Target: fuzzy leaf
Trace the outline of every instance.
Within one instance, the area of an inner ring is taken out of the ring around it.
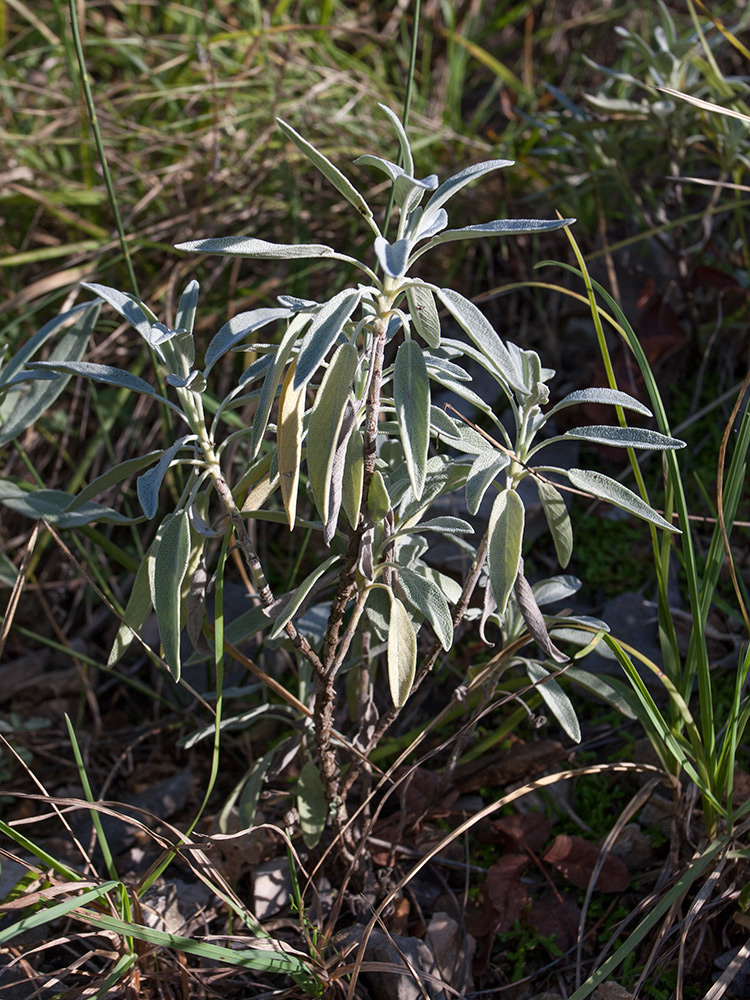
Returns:
[[[680,533],[679,529],[668,522],[633,492],[617,481],[600,473],[591,470],[571,469],[565,472],[574,487],[587,492],[598,498],[606,501],[640,518],[653,523],[659,527],[675,533]]]
[[[344,476],[346,468],[346,455],[348,443],[354,429],[356,420],[355,408],[351,394],[346,403],[342,422],[335,450],[331,469],[330,492],[328,519],[325,524],[323,539],[325,544],[329,546],[335,535],[343,499]]]
[[[152,519],[156,514],[158,507],[158,501],[159,491],[165,475],[178,452],[195,439],[195,435],[187,435],[175,442],[167,449],[163,453],[156,467],[150,469],[139,477],[136,484],[137,495],[141,506],[147,518]]]
[[[280,118],[276,118],[277,126],[287,139],[294,143],[313,164],[359,213],[365,219],[372,220],[372,213],[366,201],[341,171],[326,157],[310,143]]]
[[[368,493],[367,502],[368,512],[372,521],[377,524],[384,519],[391,508],[391,502],[386,485],[380,470],[376,469],[371,477]]]
[[[77,501],[78,497],[60,490],[26,490],[10,481],[0,479],[0,503],[22,515],[35,520],[42,518],[59,528],[79,527],[96,521],[123,525],[136,523],[140,518],[130,518],[106,506],[89,501],[72,508]]]
[[[575,710],[571,701],[556,680],[552,679],[548,671],[538,661],[526,661],[525,665],[530,679],[535,685],[535,689],[541,696],[547,706],[567,735],[577,744],[581,739],[580,727]]]
[[[387,656],[389,683],[392,699],[396,708],[401,708],[407,699],[414,681],[417,653],[417,641],[412,623],[401,601],[397,597],[392,597],[389,621]]]
[[[334,344],[360,301],[362,293],[358,290],[345,289],[326,302],[314,316],[300,346],[293,387],[297,389],[306,384],[315,373]]]
[[[591,403],[615,405],[641,414],[650,417],[652,412],[641,402],[624,392],[607,388],[591,388],[571,392],[556,404],[546,415],[549,416],[568,406],[585,403]]]
[[[438,348],[440,344],[440,321],[433,294],[430,289],[422,285],[415,285],[408,288],[406,294],[410,315],[415,328],[420,337],[432,348]]]
[[[396,278],[403,277],[408,267],[409,260],[410,242],[406,239],[399,239],[392,244],[382,237],[376,237],[374,244],[374,250],[379,263],[386,275]]]
[[[472,165],[452,176],[442,183],[431,197],[425,206],[425,217],[434,213],[455,194],[465,186],[481,176],[492,171],[513,165],[514,161],[495,159]]]
[[[213,365],[225,354],[251,333],[274,321],[290,317],[290,310],[283,308],[262,308],[238,314],[223,325],[212,339],[207,347],[204,360],[205,367],[204,374],[208,374]]]
[[[43,326],[7,363],[0,373],[0,390],[11,382],[16,375],[21,375],[22,366],[44,342],[62,330],[62,335],[49,356],[50,362],[76,361],[83,356],[100,311],[100,303],[96,301],[86,303],[69,310]],[[70,375],[58,377],[44,378],[54,374],[39,371],[27,374],[38,376],[22,395],[15,394],[0,406],[0,447],[14,439],[35,422],[38,418],[60,395],[69,381]]]
[[[538,480],[536,484],[544,513],[555,547],[557,558],[562,568],[567,566],[572,553],[573,541],[572,526],[564,499],[559,491],[552,484]]]
[[[290,530],[293,530],[296,518],[296,510],[302,452],[303,422],[306,387],[294,390],[293,382],[297,359],[295,358],[287,372],[282,385],[279,407],[277,431],[278,459],[282,499],[289,523]]]
[[[402,123],[397,114],[390,109],[387,105],[379,102],[378,106],[387,116],[390,120],[396,132],[398,139],[401,153],[401,157],[405,168],[405,172],[409,175],[413,175],[414,171],[414,163],[409,140]]]
[[[149,559],[153,558],[154,542],[149,551],[139,565],[124,613],[122,622],[119,628],[108,658],[107,666],[111,667],[116,664],[135,637],[135,633],[140,632],[148,618],[153,608],[149,580]]]
[[[430,394],[428,374],[421,348],[414,340],[407,340],[398,348],[394,370],[394,397],[397,417],[401,427],[401,438],[410,479],[415,496],[421,498],[424,487],[429,441],[430,417]]]
[[[157,393],[147,382],[127,371],[110,366],[86,362],[59,362],[48,361],[30,363],[28,367],[81,376],[99,382],[112,385],[145,395],[155,399],[174,410],[181,412],[177,406]]]
[[[563,438],[571,438],[616,447],[630,447],[638,449],[661,450],[676,450],[685,447],[686,443],[680,440],[672,438],[652,430],[637,428],[606,425],[592,425],[584,427],[573,428],[565,432]]]
[[[525,515],[523,503],[515,490],[505,488],[499,493],[494,503],[489,522],[488,569],[493,592],[500,615],[504,614],[519,570],[523,538]]]
[[[362,497],[364,470],[363,439],[361,433],[355,429],[348,439],[346,451],[344,473],[342,485],[342,505],[351,527],[356,528],[359,520]]]
[[[573,224],[576,220],[572,219],[553,220],[549,221],[525,219],[526,220],[496,220],[487,223],[469,226],[454,230],[448,230],[432,237],[415,255],[415,259],[423,253],[441,244],[454,241],[480,238],[496,235],[517,235],[556,230],[564,226]]]
[[[465,491],[467,508],[470,514],[476,515],[486,491],[499,474],[509,465],[511,459],[507,455],[494,449],[488,449],[479,453],[473,463],[466,482]]]
[[[95,283],[81,282],[81,287],[85,288],[104,300],[132,325],[147,342],[151,344],[151,329],[153,320],[147,307],[135,297],[117,289]]]
[[[275,620],[273,630],[269,635],[269,639],[275,639],[282,633],[285,627],[292,619],[305,600],[319,578],[335,563],[341,558],[337,554],[330,557],[323,563],[315,568],[299,585],[294,591],[292,596],[285,605],[283,611]]]
[[[300,825],[305,845],[309,849],[314,848],[318,843],[325,827],[328,811],[328,807],[324,787],[317,766],[311,761],[307,761],[300,772],[297,784],[297,806],[300,818]]]
[[[254,259],[294,259],[317,258],[336,258],[340,256],[334,249],[326,245],[316,244],[287,244],[271,242],[247,237],[227,237],[223,238],[211,238],[187,242],[175,245],[175,249],[186,252],[242,256]]]
[[[155,463],[163,453],[162,451],[153,451],[118,464],[91,482],[77,495],[75,499],[66,509],[71,512],[76,510],[114,485],[139,472],[144,468]]]
[[[461,435],[457,423],[443,410],[437,406],[431,405],[430,418],[433,430],[441,436],[449,441],[461,440]]]
[[[331,475],[335,452],[353,379],[359,360],[357,349],[349,342],[340,346],[335,354],[318,390],[310,415],[307,438],[307,462],[309,479],[317,509],[325,525],[328,521],[330,497]],[[300,353],[297,371],[292,383],[297,388],[297,377],[302,358]]]
[[[429,621],[444,650],[448,651],[452,647],[453,637],[453,622],[448,603],[439,586],[408,567],[397,566],[398,582],[408,602],[425,618]]]
[[[181,612],[181,591],[190,556],[190,529],[188,511],[180,510],[165,519],[154,563],[151,595],[156,615],[165,659],[175,680],[179,681],[181,672],[180,649],[180,634],[182,629]]]
[[[276,397],[278,386],[289,357],[300,333],[309,320],[308,316],[304,314],[293,318],[282,338],[273,358],[273,365],[264,380],[255,414],[253,418],[250,446],[250,454],[252,459],[257,457],[267,425],[272,406]]]

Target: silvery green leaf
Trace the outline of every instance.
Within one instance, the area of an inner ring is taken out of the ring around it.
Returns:
[[[380,170],[388,176],[391,181],[395,181],[397,177],[399,177],[405,174],[404,169],[391,161],[385,159],[371,154],[365,154],[360,156],[353,161],[357,165],[371,166]]]
[[[190,553],[190,528],[188,511],[180,510],[164,519],[159,545],[154,560],[151,597],[157,618],[159,633],[165,660],[175,681],[179,681],[181,672],[180,651],[182,584],[187,570]]]
[[[177,309],[175,322],[178,329],[184,329],[188,335],[192,338],[200,288],[199,283],[195,280],[191,280],[185,288],[180,298]]]
[[[515,490],[505,488],[498,495],[494,503],[489,522],[488,571],[494,595],[500,615],[504,614],[519,570],[523,538],[525,515],[523,503]]]
[[[401,427],[401,439],[407,466],[415,497],[421,498],[425,480],[429,441],[430,417],[430,397],[429,380],[422,350],[414,340],[408,340],[401,344],[397,353],[394,370],[394,399],[398,421]]]
[[[540,581],[531,587],[538,605],[542,606],[564,600],[578,592],[581,587],[581,580],[571,575],[557,575],[557,576]]]
[[[203,517],[200,511],[197,503],[193,503],[190,508],[190,522],[193,532],[206,538],[218,538],[223,536],[223,530],[212,528]]]
[[[133,458],[120,463],[92,481],[76,496],[74,501],[68,506],[67,511],[74,511],[87,502],[130,476],[155,463],[164,452],[161,450],[155,450],[144,455]]]
[[[425,577],[433,582],[440,590],[450,604],[456,604],[460,600],[462,593],[462,586],[450,577],[427,565],[420,566],[420,573]]]
[[[546,656],[559,663],[566,663],[569,658],[554,645],[547,629],[545,622],[534,593],[525,576],[522,559],[514,587],[514,594],[517,606],[528,630],[533,639]]]
[[[454,380],[459,381],[470,382],[474,379],[465,369],[445,358],[425,352],[425,362],[428,368],[444,373]]]
[[[444,515],[435,517],[419,523],[419,531],[436,531],[447,535],[456,534],[460,535],[465,534],[474,534],[474,529],[470,523],[461,518],[448,515]]]
[[[117,289],[95,283],[81,282],[81,286],[103,299],[131,324],[147,342],[150,342],[151,327],[155,318],[144,304],[134,296],[125,293]]]
[[[297,808],[300,819],[300,826],[305,846],[309,849],[314,848],[318,843],[325,827],[328,813],[328,806],[324,787],[317,767],[312,760],[308,760],[300,772],[297,784]]]
[[[278,243],[247,237],[227,237],[223,238],[209,238],[175,245],[175,249],[187,252],[243,256],[254,259],[298,259],[321,258],[337,258],[341,256],[330,246],[318,244],[290,244]]]
[[[225,626],[224,634],[226,640],[234,644],[241,643],[257,633],[271,626],[272,622],[265,613],[263,608],[259,606],[244,612]]]
[[[567,395],[550,410],[547,416],[554,414],[560,410],[569,406],[581,403],[597,403],[614,405],[651,417],[651,411],[641,402],[624,392],[607,388],[590,388],[572,392]]]
[[[611,446],[653,450],[677,450],[686,446],[684,441],[669,437],[658,432],[646,429],[605,425],[593,425],[584,427],[573,428],[565,432],[562,437],[588,441]]]
[[[116,664],[135,637],[135,633],[142,629],[152,610],[151,590],[149,582],[149,558],[153,558],[154,543],[153,542],[146,557],[140,562],[123,616],[123,620],[119,628],[108,658],[107,666],[111,667]]]
[[[438,497],[459,488],[465,481],[467,470],[456,463],[455,459],[450,459],[443,455],[437,455],[428,459],[425,485],[421,499],[416,499],[411,485],[407,488],[400,502],[398,522],[400,529],[413,527]]]
[[[295,312],[307,311],[311,312],[319,309],[319,303],[314,300],[310,300],[288,295],[278,295],[277,300],[281,306],[289,309]]]
[[[415,243],[432,237],[436,234],[444,230],[448,223],[448,216],[446,211],[441,208],[436,213],[431,213],[427,216],[423,215],[419,221],[414,234],[412,238]]]
[[[573,541],[572,526],[564,499],[554,485],[537,479],[536,483],[545,518],[551,533],[558,560],[563,569],[567,566],[572,553]]]
[[[391,244],[385,238],[378,236],[374,242],[374,249],[379,263],[388,276],[396,278],[402,277],[408,268],[409,260],[410,242],[406,239],[400,239]]]
[[[440,321],[432,292],[423,285],[414,285],[407,288],[406,295],[410,316],[418,335],[432,348],[438,348],[440,344]]]
[[[96,521],[115,524],[135,524],[140,518],[130,518],[106,506],[89,501],[72,510],[68,509],[78,500],[75,495],[59,490],[25,490],[9,481],[0,480],[0,502],[10,509],[34,520],[42,518],[59,528],[79,527]]]
[[[413,158],[409,141],[402,123],[398,116],[384,103],[377,104],[390,120],[396,132],[398,138],[402,159],[404,164],[405,172],[412,176],[414,172],[414,167]]]
[[[494,449],[480,451],[473,463],[467,479],[465,488],[467,508],[470,514],[476,515],[486,491],[499,474],[509,465],[510,460],[507,455]]]
[[[430,411],[430,419],[433,429],[440,435],[450,441],[461,440],[461,435],[457,423],[444,410],[439,407],[432,405]]]
[[[371,221],[373,217],[370,209],[365,200],[348,179],[332,162],[284,121],[276,117],[277,126],[288,139],[293,142],[314,165],[360,214],[366,220]]]
[[[328,523],[329,515],[331,475],[335,452],[353,379],[359,360],[357,349],[349,342],[338,348],[325,374],[317,393],[310,415],[307,438],[307,463],[309,480],[317,510],[324,524]],[[303,355],[299,354],[293,383],[296,387],[299,367]]]
[[[156,514],[158,507],[158,494],[167,471],[179,451],[197,438],[195,435],[186,435],[175,442],[167,449],[163,453],[157,465],[140,476],[137,481],[136,488],[139,501],[144,513],[148,519],[152,519]]]
[[[367,502],[368,513],[371,520],[375,523],[381,522],[386,516],[391,508],[392,504],[384,479],[380,470],[375,469],[371,478],[368,491]]]
[[[292,596],[286,604],[281,614],[275,619],[273,629],[269,636],[270,640],[278,637],[297,612],[320,577],[324,575],[327,570],[341,558],[338,554],[330,557],[322,564],[316,567],[299,585],[294,591]]]
[[[465,454],[468,460],[468,456],[476,456],[490,449],[491,445],[486,438],[471,426],[465,423],[457,421],[458,440],[454,440],[450,441],[451,447]]]
[[[388,629],[387,663],[390,692],[395,707],[400,708],[405,704],[412,687],[415,674],[417,651],[417,639],[411,620],[402,603],[398,598],[392,597]]]
[[[22,367],[41,345],[59,332],[63,333],[48,358],[52,362],[77,361],[84,353],[100,312],[100,303],[96,301],[87,303],[70,310],[46,324],[10,359],[0,373],[0,392],[17,378],[30,376],[34,381],[21,398],[15,393],[0,405],[0,447],[15,438],[35,422],[38,418],[61,394],[68,382],[70,375],[52,379],[53,371],[42,371],[22,372]]]
[[[493,408],[487,403],[464,383],[456,381],[449,376],[443,373],[440,369],[432,368],[429,373],[430,379],[452,392],[469,403],[479,411],[489,416],[493,416]]]
[[[575,742],[579,743],[581,739],[580,727],[573,704],[558,683],[538,661],[528,660],[525,664],[529,678],[535,685],[535,690],[539,693],[554,716],[568,736]]]
[[[260,449],[279,384],[289,357],[300,334],[309,321],[309,317],[304,314],[295,316],[289,324],[274,355],[269,355],[262,359],[268,361],[268,366],[272,365],[264,379],[258,404],[253,418],[250,448],[251,459],[256,457]],[[249,373],[245,372],[243,378]]]
[[[93,381],[109,384],[148,396],[169,407],[182,416],[180,408],[157,393],[147,382],[129,372],[109,366],[86,362],[46,362],[30,362],[30,367],[76,375],[87,378]]]
[[[338,338],[362,297],[362,290],[345,289],[326,302],[314,316],[300,346],[297,365],[294,378],[294,388],[299,389],[309,381],[318,369],[330,349]]]
[[[160,322],[151,325],[148,340],[152,346],[156,347],[168,342],[173,338],[178,335],[186,332],[177,328],[172,330]]]
[[[210,342],[206,351],[204,361],[205,367],[204,371],[206,375],[217,361],[250,333],[276,320],[287,318],[292,315],[289,309],[282,308],[263,308],[241,313],[235,316],[222,326]]]
[[[472,181],[489,172],[513,165],[514,161],[497,159],[472,165],[449,178],[440,185],[430,199],[425,207],[425,216],[435,213],[440,207],[456,193]]]
[[[249,385],[265,376],[274,363],[274,354],[263,354],[250,364],[247,369],[243,372],[238,380],[238,386],[242,387]]]
[[[391,596],[382,587],[377,586],[368,588],[366,608],[365,612],[369,623],[379,642],[385,642],[388,636],[388,631],[390,612],[390,604]]]
[[[630,704],[631,693],[630,688],[613,678],[604,679],[601,675],[595,674],[575,666],[571,666],[566,669],[566,676],[573,682],[596,695],[616,709],[627,718],[634,720],[637,716]]]
[[[573,224],[576,220],[570,219],[544,221],[527,219],[523,220],[496,220],[487,223],[469,226],[454,230],[448,230],[432,237],[429,242],[413,255],[415,260],[423,254],[436,246],[449,242],[470,239],[482,238],[495,235],[515,235],[528,234],[555,230],[565,226]]]
[[[484,315],[474,304],[452,289],[443,289],[431,286],[432,290],[480,350],[485,368],[489,364],[500,374],[511,388],[526,392],[521,373],[512,358],[507,348]]]
[[[167,375],[166,382],[170,385],[177,388],[184,388],[192,392],[201,394],[206,391],[207,383],[202,371],[194,370],[184,377],[173,374]]]
[[[347,400],[331,469],[330,494],[328,519],[324,526],[324,532],[323,536],[324,544],[329,545],[336,533],[339,515],[343,501],[344,481],[344,476],[346,468],[346,456],[348,443],[355,426],[356,414],[351,395]]]
[[[283,382],[279,403],[277,430],[277,440],[278,460],[282,500],[287,515],[290,531],[294,528],[296,520],[296,511],[302,455],[303,423],[306,389],[293,390],[293,381],[296,362],[296,357],[289,368]]]
[[[345,467],[342,485],[342,505],[351,527],[356,528],[359,520],[362,496],[364,468],[363,441],[362,434],[355,429],[348,439],[345,460]]]
[[[418,205],[425,192],[434,190],[437,186],[437,175],[430,175],[422,180],[410,176],[405,173],[397,177],[394,182],[395,200],[402,212],[406,213]]]
[[[412,569],[397,566],[398,582],[408,602],[425,618],[429,621],[444,650],[449,651],[453,642],[453,621],[447,601],[439,586]]]
[[[655,524],[659,527],[679,534],[681,530],[671,524],[634,493],[622,484],[600,473],[591,470],[572,469],[564,471],[574,487],[612,504],[640,518]]]

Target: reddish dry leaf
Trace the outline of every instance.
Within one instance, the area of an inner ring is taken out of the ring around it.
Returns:
[[[576,942],[580,917],[580,910],[575,900],[566,894],[549,893],[534,901],[528,913],[527,919],[532,926],[536,928],[541,937],[554,938],[554,942],[561,951],[565,952]]]
[[[485,899],[490,902],[498,917],[497,932],[508,931],[521,915],[528,901],[526,889],[521,880],[521,876],[529,862],[528,856],[521,854],[506,854],[490,867],[487,873],[484,889]]]
[[[492,828],[498,832],[511,849],[520,844],[534,852],[541,850],[550,836],[552,825],[548,817],[540,813],[529,813],[503,817],[492,821]]]
[[[543,860],[557,868],[574,886],[586,889],[600,854],[600,848],[595,844],[580,837],[568,835],[558,835],[545,853]],[[595,886],[599,891],[610,892],[623,892],[630,883],[627,867],[620,859],[611,854],[606,857]]]

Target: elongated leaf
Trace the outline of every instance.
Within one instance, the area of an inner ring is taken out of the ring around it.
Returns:
[[[317,845],[324,830],[328,812],[328,806],[324,788],[319,771],[314,762],[308,760],[300,772],[297,785],[297,804],[300,820],[300,825],[305,845],[310,849]]]
[[[429,370],[432,369],[444,373],[452,379],[458,381],[469,382],[473,381],[473,376],[468,373],[465,369],[447,359],[431,353],[425,353],[425,362]]]
[[[394,195],[396,203],[404,214],[412,212],[419,203],[426,192],[435,190],[438,183],[437,175],[430,175],[421,180],[404,173],[396,178],[394,184]]]
[[[309,479],[317,509],[324,523],[328,521],[330,497],[331,472],[346,405],[359,359],[357,350],[350,342],[340,346],[335,354],[319,388],[309,419],[307,441],[307,462]],[[298,358],[298,368],[292,383],[296,388],[297,376],[302,359],[301,354]]]
[[[31,339],[4,367],[0,373],[0,391],[12,381],[16,375],[21,375],[22,366],[44,342],[62,331],[60,338],[50,354],[49,361],[54,362],[77,361],[84,353],[98,317],[100,309],[100,302],[89,302],[70,310],[46,324]],[[34,379],[21,396],[15,393],[0,405],[0,447],[15,438],[35,422],[38,418],[61,394],[70,378],[69,374],[52,379]],[[38,371],[30,374],[42,375],[51,374]]]
[[[288,318],[293,314],[286,308],[262,308],[238,314],[223,325],[209,343],[204,360],[204,375],[208,373],[217,360],[239,343],[244,337],[270,323],[284,318]]]
[[[405,173],[412,176],[414,172],[414,165],[413,158],[409,141],[403,125],[397,114],[385,104],[379,102],[378,106],[387,116],[390,120],[396,132],[398,139],[401,152],[401,156],[404,166]]]
[[[273,358],[273,365],[264,380],[257,408],[253,418],[250,448],[251,458],[257,457],[267,425],[271,410],[284,369],[296,341],[302,330],[309,320],[309,316],[304,314],[300,316],[295,316],[289,325]]]
[[[285,376],[280,397],[277,432],[279,473],[282,499],[289,523],[290,531],[294,529],[302,452],[303,421],[306,390],[304,386],[297,390],[292,389],[297,359],[295,357]]]
[[[433,430],[442,437],[450,441],[461,440],[461,435],[456,422],[443,410],[432,404],[430,414],[430,419]]]
[[[374,244],[374,250],[380,265],[388,276],[396,278],[402,277],[406,272],[409,261],[410,242],[406,239],[397,240],[392,244],[382,237],[376,237]]]
[[[139,477],[136,486],[139,501],[146,517],[152,519],[156,514],[158,507],[158,495],[165,475],[178,452],[196,439],[196,435],[186,435],[175,442],[167,449],[163,453],[157,465]]]
[[[603,677],[575,666],[569,666],[566,670],[565,674],[568,679],[594,694],[615,708],[627,718],[634,720],[637,716],[631,705],[632,695],[630,689],[616,679]]]
[[[369,516],[374,523],[379,523],[385,518],[391,508],[391,500],[381,472],[376,468],[370,481],[367,500],[367,505]]]
[[[285,122],[278,117],[275,122],[286,138],[293,142],[326,178],[356,209],[364,219],[369,221],[373,219],[372,213],[366,201],[341,171],[326,157]]]
[[[307,383],[317,370],[330,349],[334,344],[360,301],[363,292],[357,290],[345,289],[323,305],[313,318],[300,346],[293,388],[298,389]]]
[[[330,492],[328,519],[324,526],[323,541],[329,546],[335,535],[343,499],[343,483],[346,465],[345,461],[348,443],[354,429],[356,420],[356,412],[351,394],[345,405],[344,414],[333,458],[331,469]]]
[[[605,425],[592,425],[584,427],[569,429],[562,437],[587,441],[617,447],[630,447],[638,449],[659,450],[675,450],[685,447],[685,442],[662,434],[656,431],[646,429]]]
[[[155,318],[147,306],[134,296],[114,288],[95,283],[81,282],[81,287],[85,288],[106,301],[110,305],[125,319],[132,325],[147,342],[151,344],[151,328]]]
[[[320,577],[324,575],[327,570],[341,558],[338,554],[328,558],[323,564],[316,567],[298,586],[280,614],[275,620],[273,630],[269,635],[269,639],[275,639],[281,634],[285,627],[292,619]]]
[[[401,438],[412,487],[416,498],[421,498],[424,487],[429,441],[430,417],[430,398],[429,379],[421,348],[414,340],[407,340],[398,348],[394,372],[394,397],[397,417],[401,427]]]
[[[140,563],[123,616],[123,621],[119,628],[109,655],[107,663],[108,667],[114,666],[135,638],[135,633],[140,632],[149,616],[153,607],[149,579],[149,556],[153,557],[154,542],[148,554]]]
[[[388,633],[387,659],[390,691],[395,708],[401,708],[408,697],[414,680],[417,654],[417,641],[413,626],[404,606],[398,598],[392,597]]]
[[[36,520],[42,518],[59,528],[79,527],[97,521],[104,523],[123,524],[135,524],[140,518],[130,518],[106,506],[89,501],[71,510],[71,506],[78,499],[75,495],[59,490],[26,490],[10,481],[0,480],[0,503],[25,516]]]
[[[560,725],[566,733],[574,742],[579,743],[581,739],[580,727],[574,707],[570,699],[556,680],[550,677],[549,672],[537,661],[530,660],[525,662],[526,669],[529,677],[535,685],[535,689],[540,695]]]
[[[180,649],[180,636],[182,628],[181,611],[181,591],[190,556],[190,529],[188,511],[181,510],[165,519],[160,541],[154,561],[151,596],[157,619],[165,659],[175,680],[179,681],[181,672]]]
[[[576,488],[587,492],[598,498],[606,501],[640,518],[653,523],[662,528],[679,534],[680,530],[674,525],[667,521],[634,493],[622,484],[600,473],[591,470],[571,469],[565,471],[572,485]]]
[[[488,571],[499,613],[504,614],[519,570],[523,538],[525,516],[524,505],[515,490],[505,488],[498,495],[494,503],[489,522]]]
[[[254,259],[294,259],[317,258],[337,258],[341,256],[330,246],[319,244],[287,244],[271,242],[247,237],[226,237],[222,238],[209,238],[175,245],[175,249],[187,252],[242,256]]]
[[[451,648],[453,641],[453,622],[448,603],[440,588],[431,579],[427,579],[410,568],[397,566],[398,582],[408,602],[425,618],[429,621],[443,648],[447,651]]]
[[[571,575],[558,575],[535,583],[532,588],[537,603],[542,606],[564,600],[578,592],[582,585],[579,579]]]
[[[496,159],[475,164],[450,177],[440,185],[425,206],[425,216],[435,213],[447,201],[467,184],[489,172],[513,165],[514,161],[500,159]]]
[[[29,367],[85,377],[94,381],[112,385],[145,395],[157,400],[161,403],[181,414],[181,410],[173,403],[160,395],[145,381],[127,371],[110,366],[87,362],[59,362],[47,361],[30,363]]]
[[[404,175],[404,169],[391,161],[382,158],[372,154],[363,154],[353,161],[356,165],[361,166],[361,165],[374,167],[387,175],[391,181],[395,181],[397,177]]]
[[[469,226],[454,230],[448,230],[432,237],[429,242],[419,249],[414,256],[415,260],[424,253],[441,244],[454,241],[482,238],[489,236],[504,235],[517,235],[556,230],[564,226],[573,224],[576,220],[572,219],[555,220],[547,221],[526,219],[524,220],[496,220],[487,223]]]
[[[361,506],[364,472],[363,438],[361,433],[355,429],[348,439],[342,488],[342,505],[350,525],[354,529],[358,525]]]
[[[537,480],[536,483],[546,520],[551,533],[558,560],[563,569],[567,566],[572,553],[573,541],[572,526],[564,499],[558,490],[551,484]]]
[[[408,288],[406,294],[410,314],[415,328],[420,337],[432,348],[438,348],[440,344],[440,321],[433,293],[423,285],[415,285]]]
[[[489,365],[501,375],[510,388],[526,392],[522,376],[507,348],[497,333],[483,314],[473,303],[452,289],[442,289],[431,286],[431,289],[480,350],[485,368]]]
[[[419,532],[430,531],[437,531],[445,535],[456,534],[474,534],[474,528],[464,519],[448,515],[442,515],[419,523],[418,528]],[[401,528],[397,533],[401,533]]]
[[[514,586],[514,594],[516,602],[528,630],[534,640],[546,656],[559,663],[566,663],[569,658],[556,647],[551,639],[534,593],[524,574],[523,562],[521,562]]]
[[[652,416],[651,412],[647,406],[625,392],[608,388],[590,388],[571,392],[556,404],[546,415],[549,416],[569,406],[584,403],[594,403],[614,405],[619,406],[624,409],[632,410],[646,416]]]
[[[78,494],[73,502],[68,506],[67,510],[72,511],[76,510],[85,503],[132,475],[136,474],[146,467],[153,464],[163,455],[163,451],[157,450],[125,461],[115,466],[91,482]]]
[[[488,449],[479,453],[473,463],[467,479],[465,488],[467,509],[472,515],[476,515],[486,492],[489,487],[496,478],[510,463],[510,458],[505,454],[494,449]]]
[[[188,284],[181,295],[177,309],[175,323],[177,329],[184,329],[188,337],[192,338],[200,288],[199,283],[193,279]]]

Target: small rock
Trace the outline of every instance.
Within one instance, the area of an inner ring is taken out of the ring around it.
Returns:
[[[426,931],[425,939],[434,954],[440,973],[444,981],[461,995],[472,990],[472,962],[476,946],[476,940],[464,932],[458,923],[445,912],[435,912],[432,917]]]
[[[262,863],[256,868],[253,878],[253,904],[252,911],[257,919],[262,922],[288,908],[293,887],[288,858],[278,857]]]
[[[417,938],[392,934],[388,936],[380,930],[373,930],[368,940],[365,953],[365,962],[382,964],[382,970],[373,970],[372,966],[366,971],[362,971],[361,978],[373,1000],[422,1000],[425,992],[431,1000],[448,1000],[448,993],[440,984],[444,981],[441,977],[433,952],[425,942]],[[358,944],[362,928],[351,928],[338,937],[342,944]],[[405,965],[404,958],[409,964],[413,972]],[[354,953],[349,958],[354,961]],[[415,975],[419,981],[415,983]]]
[[[592,1000],[633,1000],[633,995],[619,984],[612,982],[607,982],[599,985],[592,995]]]

